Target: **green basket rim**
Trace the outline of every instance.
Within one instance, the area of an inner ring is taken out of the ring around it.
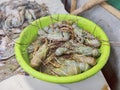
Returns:
[[[108,45],[106,47],[106,52],[104,56],[101,61],[99,60],[101,62],[97,62],[100,63],[96,65],[89,70],[83,73],[71,76],[65,76],[61,77],[48,75],[43,73],[39,72],[32,68],[27,64],[22,56],[21,50],[20,49],[21,45],[19,43],[15,43],[15,55],[18,62],[24,70],[32,76],[41,80],[48,81],[46,82],[59,83],[63,84],[65,83],[69,83],[78,82],[82,80],[87,79],[87,78],[92,76],[98,72],[103,68],[107,61],[109,57],[110,51],[110,45],[108,41],[107,43]],[[85,18],[78,16],[76,16],[68,14],[67,16],[70,17],[77,17],[81,19],[86,21],[87,22],[94,24],[95,24],[95,23]],[[105,37],[105,39],[103,39],[109,41],[109,40],[107,36],[101,28],[97,25],[96,27],[98,27],[98,29],[102,31],[102,33]],[[21,39],[23,34],[27,29],[24,29],[21,34],[18,40],[19,40]],[[64,16],[67,14],[59,14],[59,17],[60,16]],[[46,16],[46,17],[41,18],[44,19],[45,19],[49,17],[50,16]],[[58,14],[54,14],[56,15],[52,15],[53,17],[58,15]],[[36,21],[32,22],[35,23],[35,22]],[[22,41],[18,41],[20,42]]]

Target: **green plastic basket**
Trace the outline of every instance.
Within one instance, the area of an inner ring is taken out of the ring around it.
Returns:
[[[97,25],[91,21],[82,17],[72,15],[68,14],[58,14],[60,15],[55,15],[43,17],[39,19],[32,22],[32,25],[27,26],[21,33],[19,38],[15,44],[15,54],[18,62],[24,70],[32,76],[41,80],[48,81],[46,82],[59,83],[71,83],[80,81],[90,77],[91,76],[92,76],[102,69],[103,67],[106,63],[108,59],[110,52],[110,45],[108,41],[109,41],[107,36],[101,28]],[[28,45],[32,43],[32,41],[36,39],[36,36],[37,38],[39,28],[43,28],[43,27],[47,26],[53,22],[57,22],[57,19],[59,19],[59,21],[64,20],[71,20],[76,21],[78,22],[78,26],[82,28],[91,33],[94,31],[94,34],[92,34],[101,40],[101,48],[100,46],[101,55],[97,60],[97,64],[93,67],[87,71],[83,73],[71,76],[61,76],[63,77],[54,76],[42,73],[32,68],[29,63],[30,61],[28,57],[27,49]],[[51,23],[51,17],[53,18]],[[40,21],[41,23],[38,22]],[[37,23],[37,27],[36,25]]]

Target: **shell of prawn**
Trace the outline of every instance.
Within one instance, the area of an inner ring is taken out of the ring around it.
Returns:
[[[39,66],[39,65],[43,62],[41,61],[45,59],[48,52],[49,46],[48,48],[48,43],[47,42],[45,43],[41,46],[39,47],[37,51],[33,53],[33,58],[31,60],[30,65],[34,68],[38,68]]]
[[[47,38],[48,40],[55,41],[65,41],[69,40],[70,36],[71,35],[67,32],[62,32],[58,30],[60,29],[56,28],[57,29],[50,28],[45,27],[44,30],[39,30],[39,35],[43,37],[43,38]],[[47,30],[45,29],[47,28]],[[46,32],[47,32],[47,33],[46,34]]]
[[[62,64],[61,65],[61,67],[55,68],[52,69],[52,70],[54,73],[54,75],[61,76],[67,76],[79,74],[85,71],[86,71],[91,68],[89,64],[81,62],[76,62],[75,60],[62,58],[58,58],[58,63]]]
[[[97,64],[97,60],[96,62],[95,58],[88,56],[76,54],[73,54],[71,58],[74,60],[77,60],[75,61],[86,63],[92,66],[96,65]]]

